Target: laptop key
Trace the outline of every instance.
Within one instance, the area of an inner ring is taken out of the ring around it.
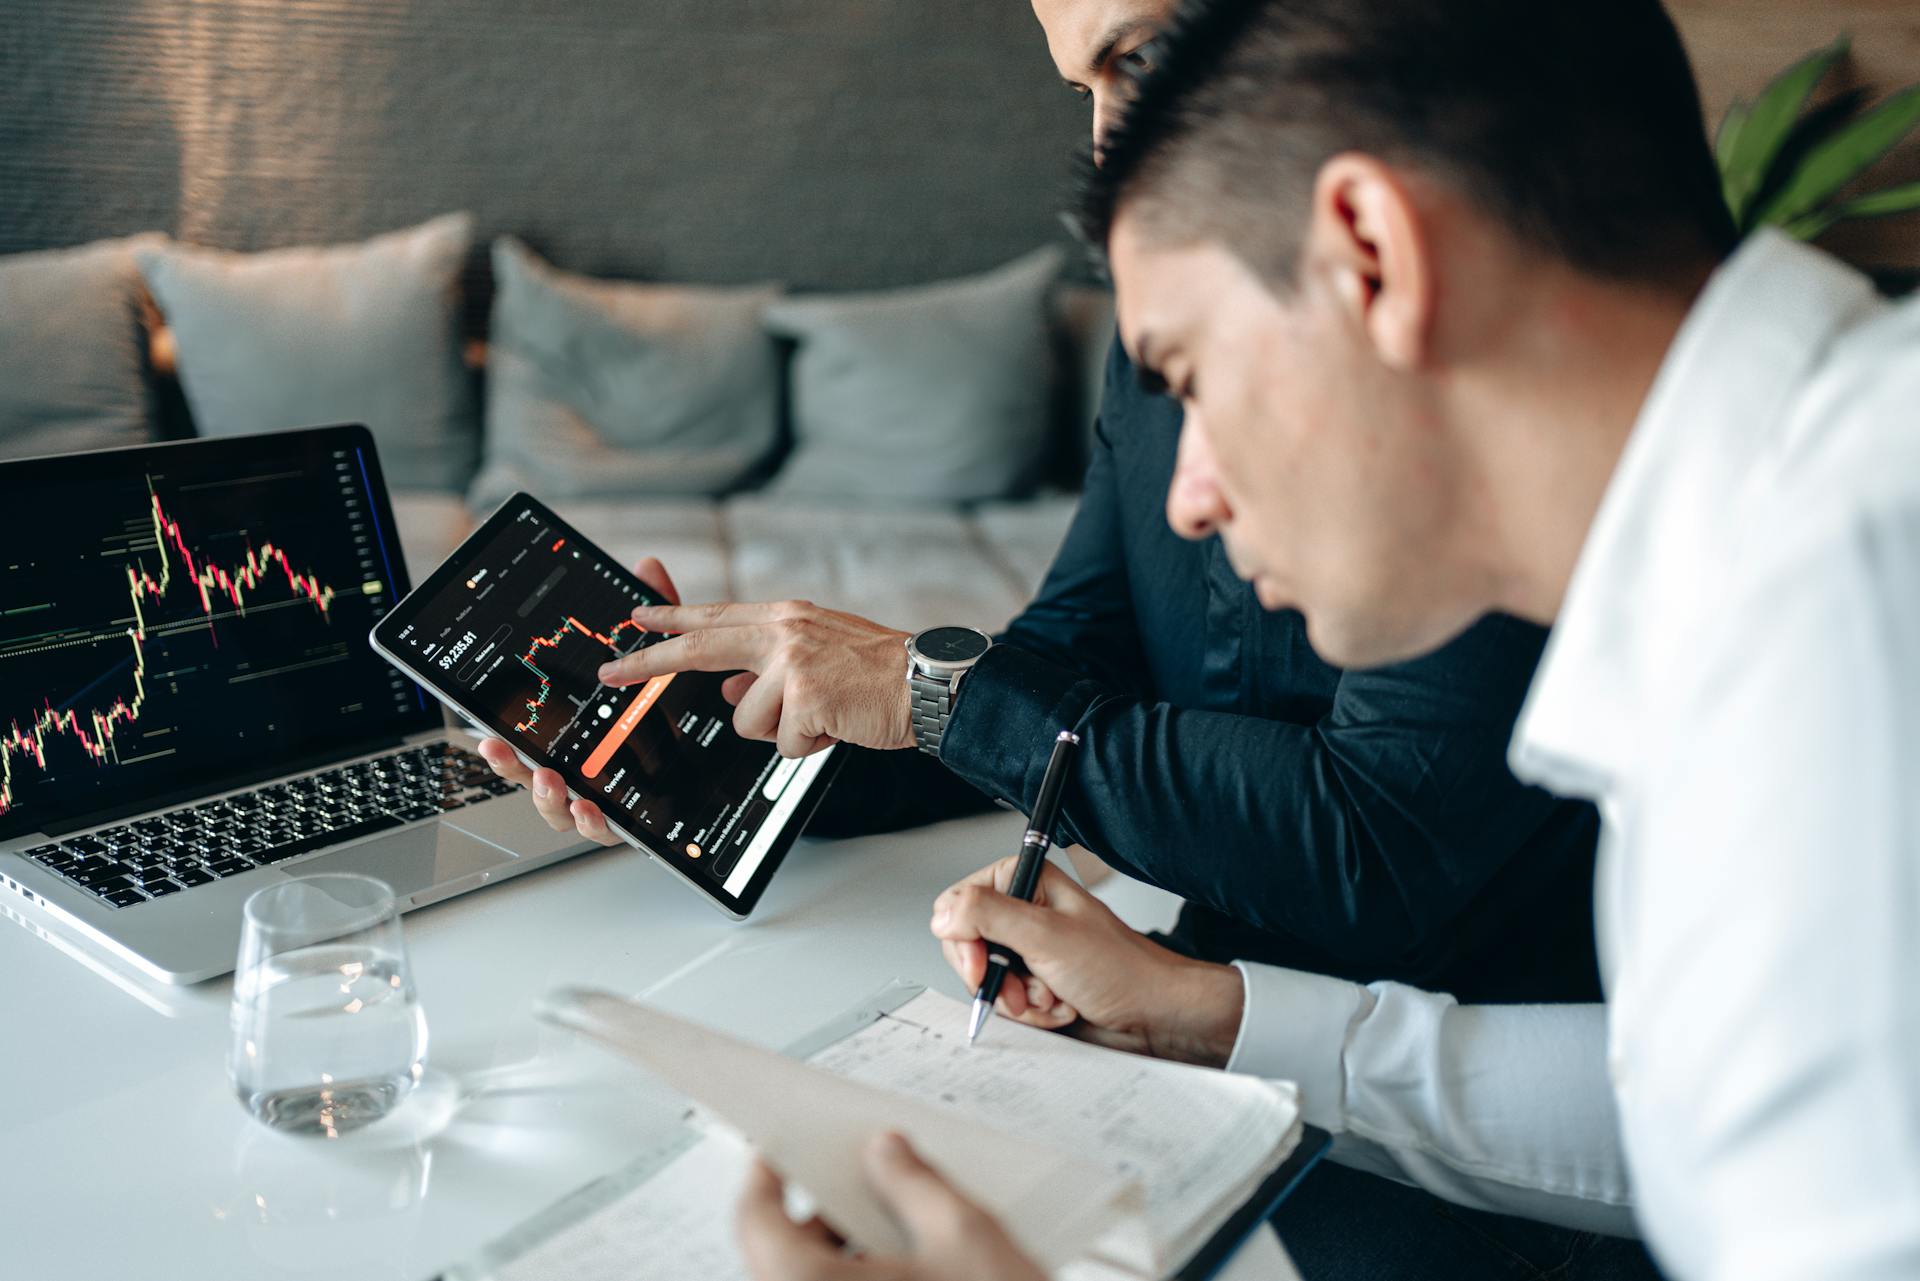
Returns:
[[[254,856],[262,864],[278,863],[318,849],[326,848],[400,826],[400,820],[387,814],[329,832],[309,836],[281,844]]]
[[[105,896],[108,902],[117,907],[125,907],[147,901],[147,896],[139,890],[128,888],[115,891]]]
[[[208,864],[208,871],[223,879],[254,869],[255,865],[252,861],[242,858],[228,858]]]
[[[193,887],[209,883],[216,878],[205,870],[195,867],[177,869],[173,877],[186,887]]]
[[[115,877],[92,883],[87,884],[86,888],[98,896],[109,899],[113,894],[122,890],[134,888],[134,883],[129,877]]]
[[[133,869],[115,860],[90,866],[74,874],[72,878],[91,888],[98,886],[101,882],[128,875]]]
[[[157,898],[180,891],[184,887],[179,883],[171,879],[167,879],[147,884],[143,887],[150,897]]]

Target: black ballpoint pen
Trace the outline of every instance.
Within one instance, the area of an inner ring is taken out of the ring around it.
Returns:
[[[1052,842],[1052,835],[1072,757],[1080,741],[1078,735],[1062,730],[1058,735],[1043,777],[1031,821],[1023,836],[1016,869],[1008,891],[1011,896],[1026,902],[1032,900]],[[971,1010],[968,1034],[969,1046],[975,1041],[991,1011],[1008,972],[1022,963],[1013,950],[988,942],[988,964]]]

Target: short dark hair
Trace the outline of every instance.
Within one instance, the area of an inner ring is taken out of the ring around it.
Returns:
[[[1528,243],[1594,276],[1658,284],[1725,257],[1737,239],[1704,130],[1698,91],[1680,37],[1658,0],[1613,0],[1596,7],[1563,0],[1185,0],[1096,164],[1083,165],[1080,230],[1093,245],[1104,246],[1119,206],[1135,208],[1150,236],[1185,244],[1215,240],[1275,284],[1291,283],[1315,176],[1328,157],[1349,150],[1412,165],[1447,183]]]

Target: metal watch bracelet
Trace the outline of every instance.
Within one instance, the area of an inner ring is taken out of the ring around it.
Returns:
[[[938,758],[942,739],[951,717],[953,701],[963,672],[957,673],[951,684],[917,673],[911,674],[908,681],[911,707],[911,726],[915,744],[920,750]]]

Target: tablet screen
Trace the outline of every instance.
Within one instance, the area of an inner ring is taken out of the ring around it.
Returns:
[[[429,580],[374,630],[375,643],[444,698],[528,757],[558,770],[577,794],[594,800],[612,821],[736,913],[749,907],[802,820],[831,750],[797,760],[782,759],[771,745],[742,739],[734,732],[718,674],[683,672],[622,689],[601,685],[596,674],[603,662],[660,640],[631,620],[635,605],[662,603],[641,581],[531,498],[519,494],[485,523]]]

